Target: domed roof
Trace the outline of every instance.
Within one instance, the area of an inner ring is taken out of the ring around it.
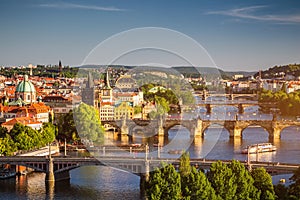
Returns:
[[[36,91],[34,85],[28,80],[28,76],[26,74],[24,77],[24,80],[19,83],[16,88],[16,92],[30,92],[35,93]]]
[[[128,88],[137,87],[136,81],[133,78],[132,79],[130,75],[124,75],[120,77],[116,82],[115,86],[119,88]]]

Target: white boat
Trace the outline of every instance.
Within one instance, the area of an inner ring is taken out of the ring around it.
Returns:
[[[276,146],[275,146],[271,143],[260,143],[258,144],[253,144],[248,146],[242,150],[243,155],[244,154],[247,154],[249,150],[250,155],[251,154],[257,153],[270,152],[275,151],[277,150]]]

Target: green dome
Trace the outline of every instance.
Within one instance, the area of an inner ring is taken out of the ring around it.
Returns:
[[[36,91],[34,85],[28,80],[28,76],[25,75],[24,78],[24,80],[19,83],[16,88],[16,92],[28,92],[35,93]]]

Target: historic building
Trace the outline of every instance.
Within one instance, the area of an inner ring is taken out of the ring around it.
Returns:
[[[15,92],[15,99],[21,98],[25,103],[32,103],[36,102],[36,90],[34,86],[29,80],[29,79],[27,75],[25,75],[23,80],[17,85]]]
[[[134,115],[134,108],[128,103],[130,102],[121,102],[120,104],[116,105],[114,110],[115,112],[115,120],[120,120],[125,118],[128,119],[132,119]]]
[[[95,96],[94,81],[91,73],[89,71],[88,77],[85,88],[82,89],[82,102],[91,106],[97,106],[95,102]]]

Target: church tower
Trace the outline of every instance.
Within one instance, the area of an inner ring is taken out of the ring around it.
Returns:
[[[110,82],[108,70],[106,71],[106,75],[104,79],[104,85],[100,90],[100,97],[102,102],[111,102],[112,104],[113,100],[113,94],[112,89],[110,85]]]
[[[82,102],[83,102],[89,105],[94,106],[95,106],[95,97],[94,82],[91,72],[89,72],[88,77],[87,79],[85,88],[82,89]]]

